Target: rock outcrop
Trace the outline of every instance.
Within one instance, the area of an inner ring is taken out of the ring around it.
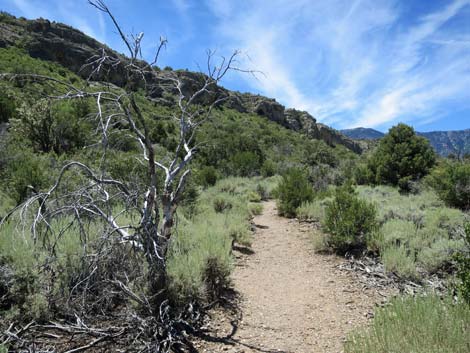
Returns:
[[[121,63],[93,79],[109,82],[120,87],[133,85],[132,78],[126,74],[125,66],[130,61],[125,56],[114,51],[105,45],[77,30],[69,26],[44,19],[28,20],[1,13],[0,18],[0,47],[16,46],[25,49],[32,57],[55,62],[85,78],[89,78],[91,67],[83,67],[93,56],[99,55],[104,48],[107,54],[119,59]],[[211,87],[211,91],[201,95],[196,102],[200,104],[209,104],[217,98],[224,98],[222,104],[226,107],[245,113],[252,113],[262,116],[287,128],[305,134],[311,138],[323,140],[330,145],[343,145],[355,152],[360,153],[362,149],[361,145],[329,127],[318,123],[309,113],[286,108],[275,100],[258,95],[230,91],[220,86]],[[166,81],[165,75],[177,75],[182,82],[182,90],[184,95],[189,95],[199,88],[206,77],[201,73],[197,73],[184,70],[161,72],[160,78],[148,77],[148,95],[161,104],[175,104],[171,97],[177,93],[171,86],[161,84]]]

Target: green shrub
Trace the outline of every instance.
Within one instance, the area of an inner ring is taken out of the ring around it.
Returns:
[[[410,181],[419,179],[426,175],[435,162],[435,153],[427,140],[423,137],[417,136],[412,127],[402,124],[398,124],[390,129],[388,133],[381,139],[377,148],[371,157],[368,163],[368,167],[375,178],[375,182],[379,184],[389,184],[401,187],[403,191],[408,191]]]
[[[372,172],[370,168],[364,163],[358,163],[354,169],[353,170],[353,176],[354,182],[358,185],[364,185],[368,184],[376,182],[375,181],[375,176]]]
[[[333,200],[326,205],[324,227],[329,234],[328,243],[337,252],[342,253],[363,248],[366,243],[366,237],[378,229],[378,225],[375,214],[377,214],[375,206],[359,198],[350,186],[344,186],[337,189]]]
[[[135,153],[110,150],[107,155],[107,171],[113,178],[129,182],[136,182],[141,181],[143,184],[146,179],[147,173],[145,168],[146,167],[139,163],[135,163],[136,157],[139,156]],[[91,159],[87,156],[80,157],[93,160],[93,156]],[[90,161],[91,163],[94,161]]]
[[[372,324],[369,328],[357,331],[349,336],[345,346],[345,353],[399,353],[403,352],[424,353],[464,353],[469,352],[470,344],[470,309],[461,304],[455,304],[450,296],[443,299],[433,295],[423,297],[399,297],[392,300],[389,305],[376,310]]]
[[[470,209],[470,162],[461,162],[455,161],[453,162],[447,162],[441,166],[435,168],[427,179],[428,184],[434,188],[439,196],[447,205],[463,209]]]
[[[203,166],[197,173],[197,180],[199,184],[205,188],[215,185],[218,179],[218,173],[215,167],[211,166]]]
[[[239,176],[246,177],[253,176],[259,174],[261,163],[260,156],[254,152],[248,151],[244,151],[240,152],[236,152],[230,159],[231,163],[231,167],[234,173]]]
[[[89,106],[87,100],[70,102],[68,101],[54,102],[43,99],[37,101],[31,105],[24,103],[17,109],[17,119],[11,119],[12,130],[15,134],[28,139],[36,151],[45,152],[49,152],[53,151],[58,154],[68,152],[83,147],[87,142],[92,133],[91,126],[85,117],[89,112]]]
[[[304,172],[300,169],[292,168],[287,171],[283,176],[280,182],[277,190],[278,204],[278,210],[279,214],[289,217],[295,217],[297,209],[302,203],[312,201],[314,196],[312,188]]]
[[[261,168],[261,175],[264,177],[270,177],[276,174],[277,170],[277,166],[276,163],[271,160],[265,160],[262,165]]]
[[[31,194],[40,191],[45,187],[48,186],[51,179],[51,159],[44,155],[37,155],[26,148],[10,148],[5,162],[6,166],[3,172],[4,183],[7,187],[10,197],[14,199],[17,204],[22,202]]]
[[[11,198],[4,192],[0,189],[0,220],[10,211],[14,208],[15,204],[14,205],[14,200]]]
[[[338,156],[324,141],[320,140],[314,140],[313,143],[306,145],[303,150],[302,162],[310,166],[319,165],[328,165],[334,167],[338,164],[339,160]]]
[[[323,192],[327,190],[330,185],[337,185],[338,180],[340,177],[338,170],[328,165],[320,164],[321,165],[316,165],[309,169],[309,174],[308,178],[312,185],[315,192]]]

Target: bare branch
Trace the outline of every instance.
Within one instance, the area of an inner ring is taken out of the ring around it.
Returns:
[[[120,26],[114,16],[104,2],[105,1],[99,0],[88,0],[88,3],[96,8],[101,11],[105,13],[109,16],[113,23],[115,27],[118,31],[121,38],[127,47],[129,51],[130,56],[134,59],[135,57],[130,43],[127,38],[122,31]]]

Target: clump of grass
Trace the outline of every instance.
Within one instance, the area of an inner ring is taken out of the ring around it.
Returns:
[[[251,216],[256,216],[261,214],[263,210],[263,208],[262,204],[256,203],[251,203],[248,205],[249,211]]]
[[[184,302],[190,298],[204,299],[207,293],[209,284],[206,277],[210,269],[213,277],[228,279],[231,267],[231,257],[230,255],[232,242],[225,228],[225,223],[223,218],[213,214],[211,216],[204,214],[190,222],[186,222],[178,228],[178,232],[172,245],[171,254],[167,264],[170,281],[169,289],[171,293],[171,297],[176,301]],[[218,274],[214,273],[217,268]]]
[[[442,299],[434,295],[423,297],[407,297],[394,299],[385,307],[377,310],[374,319],[370,328],[351,334],[345,345],[345,353],[386,353],[397,352],[432,353],[465,353],[469,351],[470,343],[470,308],[461,303],[454,303],[450,297]]]
[[[86,248],[80,238],[78,230],[72,227],[68,228],[63,226],[71,222],[69,218],[65,217],[50,223],[52,231],[47,238],[41,234],[35,242],[27,225],[23,226],[20,221],[14,218],[3,224],[0,229],[0,293],[0,306],[7,321],[20,318],[31,320],[44,320],[50,317],[51,303],[60,303],[69,292],[74,278],[83,272],[84,259],[86,255]],[[89,239],[89,247],[94,239]],[[48,250],[54,248],[53,252]],[[7,283],[5,287],[1,285]]]
[[[0,258],[3,258],[4,262],[9,263],[14,268],[29,271],[33,269],[37,263],[38,259],[38,252],[30,235],[31,234],[27,234],[28,230],[24,228],[14,220],[10,220],[2,225],[0,232]]]
[[[318,199],[312,200],[314,201],[304,203],[298,208],[296,212],[297,216],[301,221],[316,222],[323,222],[325,215],[325,210],[327,203],[333,201],[331,197],[320,200]]]
[[[260,202],[262,199],[261,195],[256,191],[252,191],[248,193],[248,200],[251,202]]]
[[[261,200],[265,201],[269,199],[270,197],[270,191],[265,184],[261,183],[258,183],[256,187],[256,192],[260,197]]]
[[[328,252],[330,249],[328,242],[328,235],[320,231],[312,231],[311,234],[312,245],[315,252]]]
[[[244,211],[236,211],[229,214],[225,219],[224,226],[226,232],[232,241],[240,244],[246,246],[250,246],[252,239],[252,232],[250,228],[249,217],[247,217],[245,209]]]
[[[280,177],[275,176],[264,179],[258,177],[250,178],[234,177],[230,177],[217,181],[215,187],[208,191],[211,192],[219,193],[217,192],[226,193],[232,195],[243,195],[245,196],[252,192],[258,194],[263,200],[271,197],[273,192],[276,188],[279,181]]]
[[[232,208],[232,203],[225,197],[217,197],[213,202],[215,212],[220,213],[221,213]]]
[[[404,246],[392,246],[394,245],[383,248],[381,252],[381,258],[385,268],[386,272],[393,272],[404,278],[415,280],[418,279],[418,273],[416,267],[415,259],[414,255],[407,250]]]

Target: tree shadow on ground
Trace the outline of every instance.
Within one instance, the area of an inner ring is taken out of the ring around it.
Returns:
[[[236,251],[244,255],[252,255],[256,253],[249,247],[238,245],[233,245],[232,248],[233,251]]]
[[[256,352],[267,353],[290,353],[286,351],[281,352],[277,349],[269,349],[257,346],[249,343],[243,342],[243,340],[235,337],[238,331],[239,326],[243,319],[243,314],[240,308],[241,296],[237,291],[232,288],[226,290],[218,301],[217,305],[217,309],[221,311],[230,324],[230,332],[221,334],[216,327],[211,326],[192,332],[192,336],[201,343],[205,342],[218,343],[223,347],[228,347],[242,346]],[[192,344],[189,351],[191,353],[197,353],[207,351],[202,348],[197,348]]]

